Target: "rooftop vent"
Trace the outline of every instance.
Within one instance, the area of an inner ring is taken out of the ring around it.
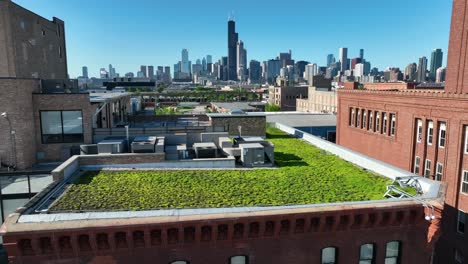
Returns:
[[[239,109],[236,108],[236,109],[231,110],[230,114],[233,115],[242,115],[246,114],[243,110]]]

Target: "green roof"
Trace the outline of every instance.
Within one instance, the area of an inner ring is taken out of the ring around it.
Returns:
[[[310,204],[354,201],[377,200],[382,199],[390,180],[367,171],[311,145],[304,141],[291,137],[278,129],[267,129],[268,138],[275,146],[275,159],[279,168],[273,169],[231,170],[218,170],[118,171],[89,172],[79,178],[69,187],[64,195],[52,206],[51,211],[101,210],[136,210],[186,208],[210,208],[256,206],[270,206]]]

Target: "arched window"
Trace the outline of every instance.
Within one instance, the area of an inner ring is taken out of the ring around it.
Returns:
[[[398,241],[390,241],[392,242],[388,242],[386,246],[386,256],[385,263],[388,264],[399,264],[400,262],[400,252],[401,248],[400,244],[402,244]]]
[[[229,264],[248,264],[248,258],[245,256],[234,256],[229,259]]]
[[[173,261],[175,262],[171,262],[170,264],[191,264],[187,261]]]
[[[324,264],[333,264],[337,263],[337,249],[334,247],[328,247],[322,249],[321,259],[321,263]]]
[[[362,244],[360,248],[360,253],[359,264],[374,264],[375,262],[375,255],[374,244]]]

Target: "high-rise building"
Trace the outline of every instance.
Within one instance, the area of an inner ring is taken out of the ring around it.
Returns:
[[[255,60],[251,60],[249,64],[249,83],[254,84],[260,83],[261,78],[262,76],[262,70],[260,62]]]
[[[153,79],[154,79],[154,74],[155,76],[154,71],[154,66],[148,66],[147,71],[148,71],[147,76],[148,78]]]
[[[427,63],[427,58],[425,57],[423,57],[419,59],[419,62],[417,72],[417,82],[424,82],[426,81]]]
[[[206,58],[207,64],[213,63],[212,62],[212,56],[211,55],[207,55]]]
[[[436,76],[436,72],[441,66],[442,68],[443,53],[441,49],[436,49],[432,52],[431,57],[430,72],[430,76],[433,81],[434,80]]]
[[[359,58],[361,59],[361,63],[364,59],[364,49],[360,49]]]
[[[446,68],[441,67],[437,69],[436,74],[436,82],[439,83],[445,82],[446,70]]]
[[[362,59],[360,58],[353,58],[351,61],[351,68],[349,69],[353,70],[355,69],[355,65],[359,63],[362,63]]]
[[[364,61],[364,75],[366,75],[370,73],[371,69],[371,63],[367,61]]]
[[[113,68],[112,64],[109,64],[108,77],[109,78],[115,78],[116,76],[116,71],[114,67]]]
[[[295,73],[302,78],[304,75],[305,69],[307,64],[308,66],[309,62],[305,61],[297,61],[295,64]]]
[[[348,49],[346,48],[340,48],[339,51],[339,57],[341,65],[340,70],[342,73],[342,74],[349,68],[348,65]]]
[[[242,41],[239,41],[237,45],[237,66],[238,80],[244,81],[246,77],[247,65],[247,52]]]
[[[357,63],[354,68],[353,73],[354,77],[355,75],[356,81],[360,81],[361,78],[365,75],[364,70],[364,64],[362,63]]]
[[[416,72],[417,74],[417,64],[415,63],[411,63],[407,65],[405,69],[405,80],[410,81],[416,81],[417,77]]]
[[[228,56],[227,75],[227,79],[230,80],[237,81],[237,50],[238,34],[235,30],[235,21],[229,19],[228,24]]]
[[[191,70],[189,59],[189,54],[187,49],[183,49],[181,53],[182,54],[181,67],[181,72],[183,73],[190,74],[190,68]]]
[[[140,71],[142,74],[141,78],[142,77],[147,77],[147,66],[143,65],[140,66]],[[138,77],[140,77],[139,75]]]
[[[306,80],[307,80],[309,85],[311,85],[313,80],[313,77],[317,75],[318,73],[318,68],[317,64],[313,63],[315,64],[308,64],[305,69],[304,78]]]
[[[109,74],[105,68],[101,68],[100,71],[100,78],[103,79],[107,79],[109,78]]]
[[[87,78],[89,78],[88,72],[88,68],[87,66],[83,66],[82,69],[82,77]]]
[[[332,63],[333,63],[335,62],[335,58],[333,54],[328,54],[327,57],[327,67],[330,67]]]
[[[203,56],[202,63],[203,72],[206,72],[207,70],[207,64],[205,56],[204,58]]]
[[[266,79],[268,83],[274,83],[276,79],[280,74],[280,72],[282,64],[280,60],[278,59],[274,60],[274,59],[267,61],[267,70]]]
[[[125,75],[126,78],[133,78],[134,77],[134,73],[132,72],[127,72]]]

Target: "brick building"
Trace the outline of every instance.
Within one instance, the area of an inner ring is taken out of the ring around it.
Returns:
[[[68,79],[64,21],[55,17],[50,21],[8,0],[0,0],[0,73],[0,77],[30,78],[53,79]]]
[[[279,106],[281,109],[281,111],[296,111],[296,99],[308,99],[308,86],[293,86],[289,87],[285,86],[286,87],[270,87],[269,92],[269,99],[270,103]]]
[[[330,88],[321,89],[316,87],[309,87],[308,95],[308,99],[297,99],[297,112],[312,112],[333,113],[337,113],[337,97],[336,90],[333,90]]]
[[[444,91],[381,91],[359,90],[339,90],[338,95],[338,118],[337,143],[344,146],[422,176],[446,182],[448,187],[442,224],[442,236],[438,242],[434,257],[434,263],[464,263],[468,258],[468,232],[465,228],[468,215],[468,90],[462,79],[468,74],[468,69],[464,60],[468,46],[466,41],[467,37],[464,33],[468,28],[468,21],[465,20],[468,4],[467,0],[454,0],[448,59],[447,82]]]

